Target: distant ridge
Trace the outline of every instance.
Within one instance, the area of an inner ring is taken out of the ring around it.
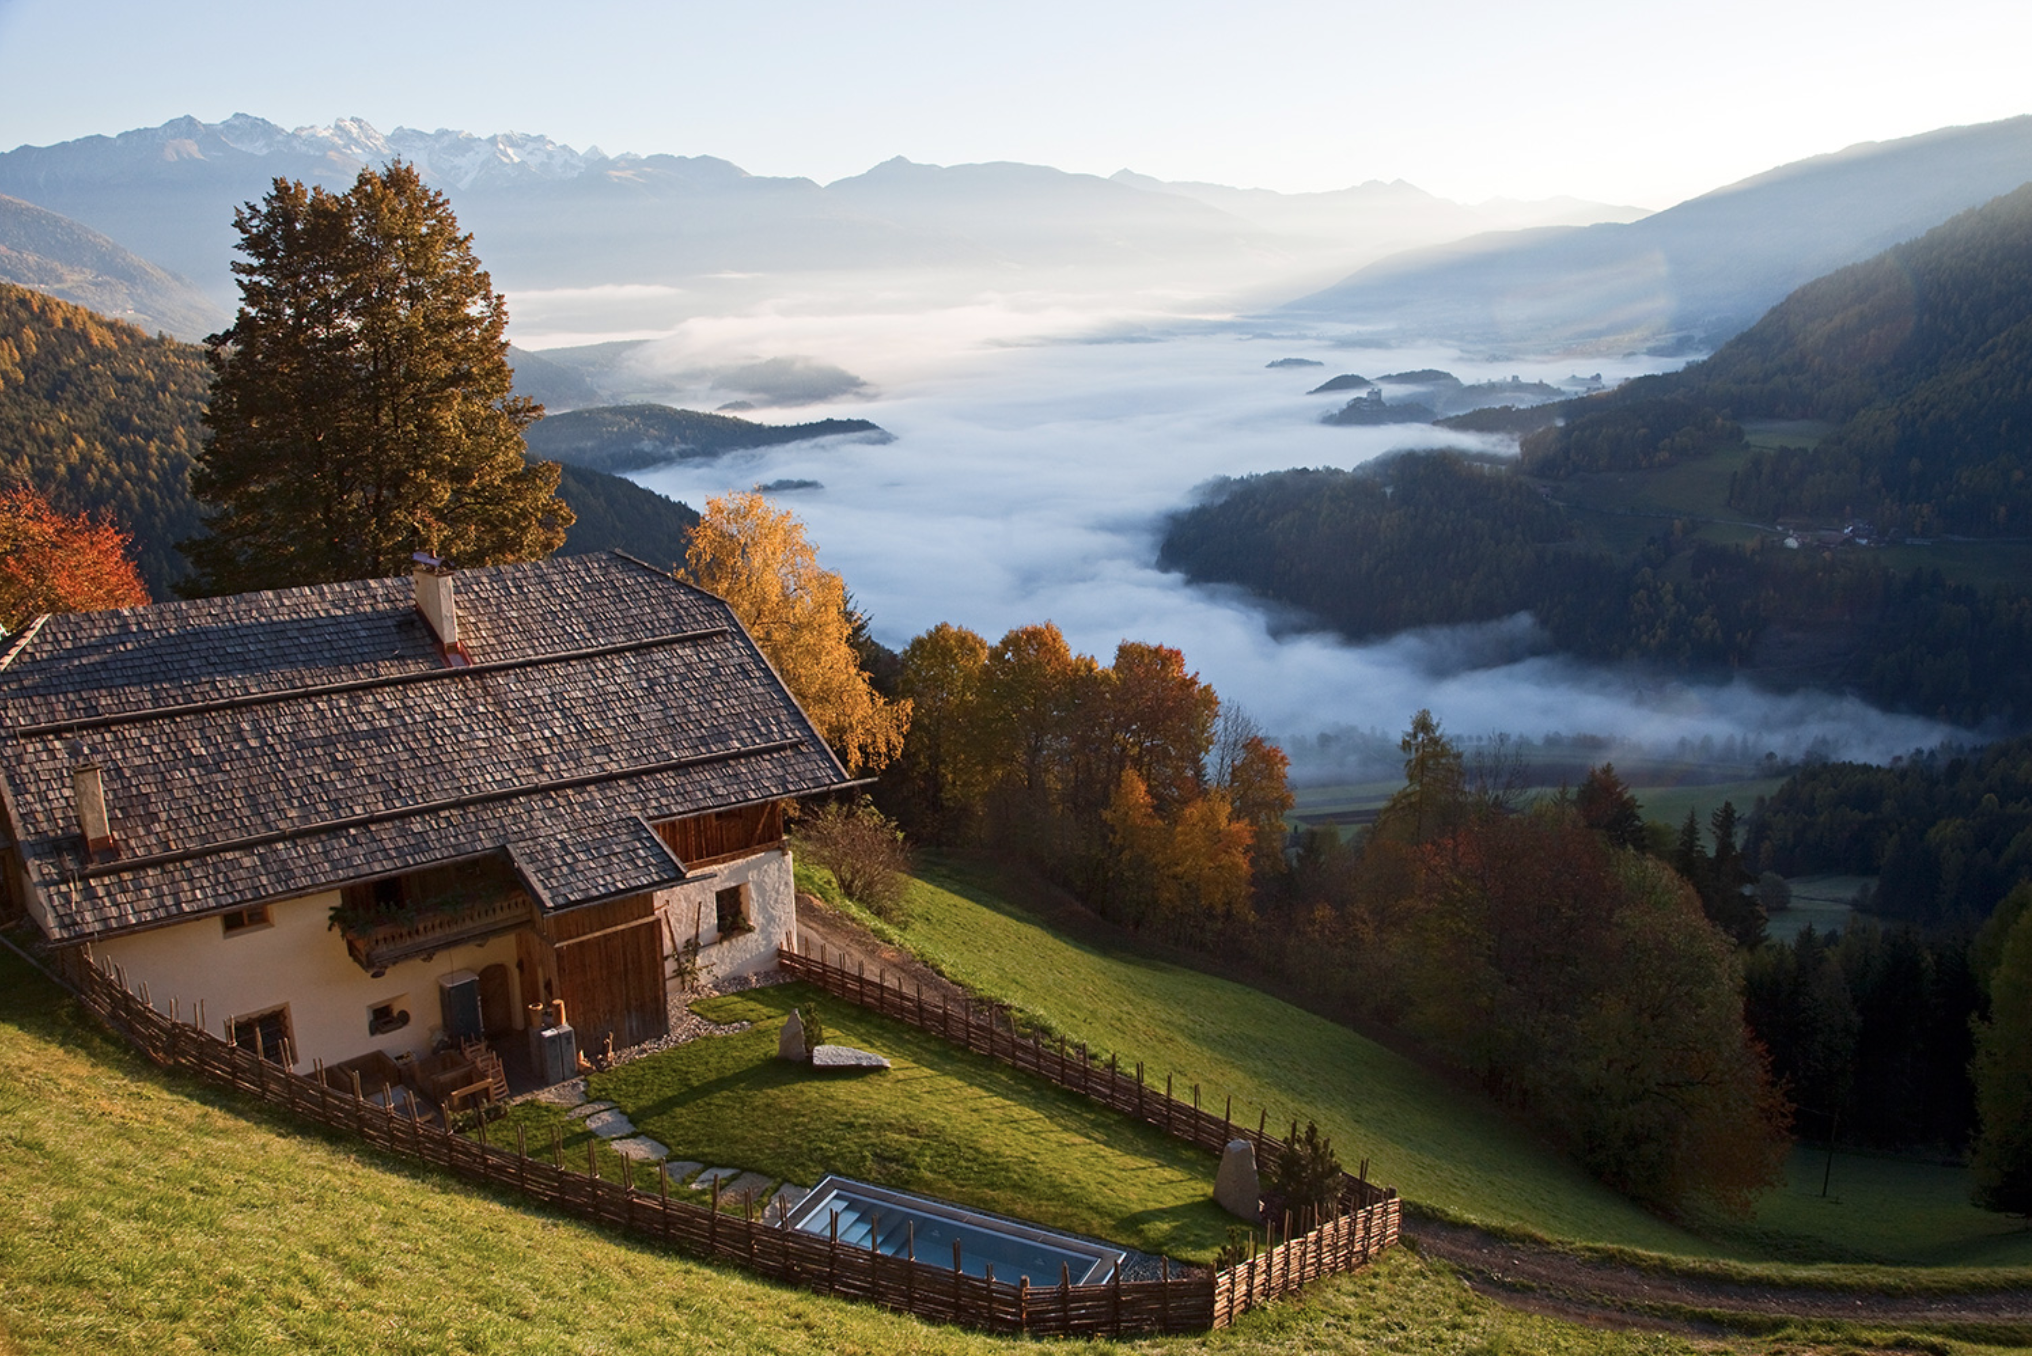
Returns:
[[[0,195],[0,280],[32,288],[152,332],[161,331],[191,341],[225,327],[230,318],[187,280],[169,273],[82,224],[18,198]]]
[[[1284,308],[1287,312],[1391,326],[1399,338],[1425,336],[1492,346],[1501,351],[1652,348],[1686,353],[1709,349],[1746,328],[1797,286],[1918,235],[1953,215],[2032,180],[2032,115],[1850,148],[1775,168],[1632,223],[1546,228],[1489,234],[1385,259]]]

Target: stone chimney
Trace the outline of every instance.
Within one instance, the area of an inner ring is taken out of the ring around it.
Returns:
[[[447,663],[457,667],[471,662],[460,640],[453,579],[454,567],[448,562],[424,553],[413,555],[414,563],[415,605],[436,637],[441,652]]]
[[[79,823],[90,856],[116,850],[117,844],[111,828],[105,798],[101,768],[94,763],[74,767],[72,774],[75,800]]]

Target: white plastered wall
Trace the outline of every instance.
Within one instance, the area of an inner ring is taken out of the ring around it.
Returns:
[[[707,878],[657,894],[656,903],[669,923],[663,945],[669,950],[672,936],[680,946],[696,933],[701,945],[699,963],[713,981],[754,974],[774,967],[778,948],[794,940],[795,931],[795,890],[790,848],[783,846],[711,868]],[[754,930],[721,937],[718,931],[715,897],[719,890],[746,886],[749,919]]]
[[[442,1031],[437,979],[456,970],[478,971],[487,964],[504,963],[510,975],[512,1018],[522,1025],[514,936],[510,934],[391,965],[378,980],[354,963],[339,932],[328,929],[328,914],[341,897],[333,891],[271,904],[272,925],[226,934],[216,914],[93,944],[94,959],[119,965],[133,990],[147,983],[154,1006],[166,1012],[173,996],[187,1022],[201,998],[208,1030],[223,1036],[227,1020],[287,1005],[298,1071],[308,1072],[314,1059],[333,1063],[377,1050],[390,1055],[428,1052]],[[368,1033],[372,1008],[392,1002],[411,1013],[407,1026],[376,1036]]]

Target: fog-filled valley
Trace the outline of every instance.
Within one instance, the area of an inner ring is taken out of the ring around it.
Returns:
[[[851,396],[748,417],[870,419],[894,440],[849,435],[632,473],[637,482],[698,507],[711,494],[790,482],[782,500],[809,523],[827,565],[844,573],[880,640],[895,646],[942,620],[995,637],[1010,627],[1052,619],[1078,649],[1106,657],[1123,638],[1180,646],[1190,665],[1285,743],[1302,778],[1372,774],[1374,758],[1347,761],[1348,732],[1392,732],[1423,706],[1463,734],[1599,734],[1666,757],[1706,739],[1792,760],[1816,752],[1882,760],[1951,733],[1933,722],[1876,713],[1854,698],[1689,682],[1640,669],[1597,669],[1548,654],[1528,616],[1350,645],[1232,590],[1197,588],[1154,564],[1164,519],[1212,479],[1297,466],[1354,466],[1396,450],[1448,446],[1513,454],[1513,441],[1407,424],[1355,429],[1321,424],[1346,394],[1306,394],[1333,375],[1447,370],[1465,381],[1617,379],[1673,364],[1641,355],[1599,359],[1578,375],[1572,359],[1495,360],[1432,347],[1374,348],[1342,329],[1083,316],[1065,307],[1030,315],[989,303],[949,313],[716,317],[683,321],[672,338],[598,350],[548,349],[542,357],[587,362],[616,394],[701,409],[731,394],[726,371],[773,358],[815,372],[850,370],[864,385]],[[589,307],[594,299],[544,296],[522,305],[539,327],[554,306]],[[1295,357],[1322,366],[1268,366]]]

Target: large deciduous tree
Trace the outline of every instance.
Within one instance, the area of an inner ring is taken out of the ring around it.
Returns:
[[[749,492],[710,499],[702,520],[693,532],[682,577],[728,602],[823,736],[852,773],[880,771],[901,752],[913,709],[911,700],[888,701],[875,691],[851,643],[856,624],[841,576],[822,568],[800,522],[789,511],[775,509],[763,495]]]
[[[234,325],[206,342],[215,377],[204,450],[191,474],[191,489],[205,509],[208,534],[184,545],[197,573],[192,592],[226,592],[396,574],[421,550],[476,566],[541,558],[561,545],[573,514],[555,495],[561,472],[555,463],[527,464],[521,430],[541,415],[541,407],[513,394],[505,334],[507,311],[443,195],[425,186],[414,167],[397,161],[381,172],[363,170],[350,190],[337,194],[279,178],[266,198],[235,213],[244,260],[233,263],[242,295]]]
[[[150,598],[134,564],[126,553],[129,537],[106,518],[89,514],[67,515],[58,512],[36,491],[23,485],[0,493],[0,631],[15,631],[36,614],[146,605]]]

